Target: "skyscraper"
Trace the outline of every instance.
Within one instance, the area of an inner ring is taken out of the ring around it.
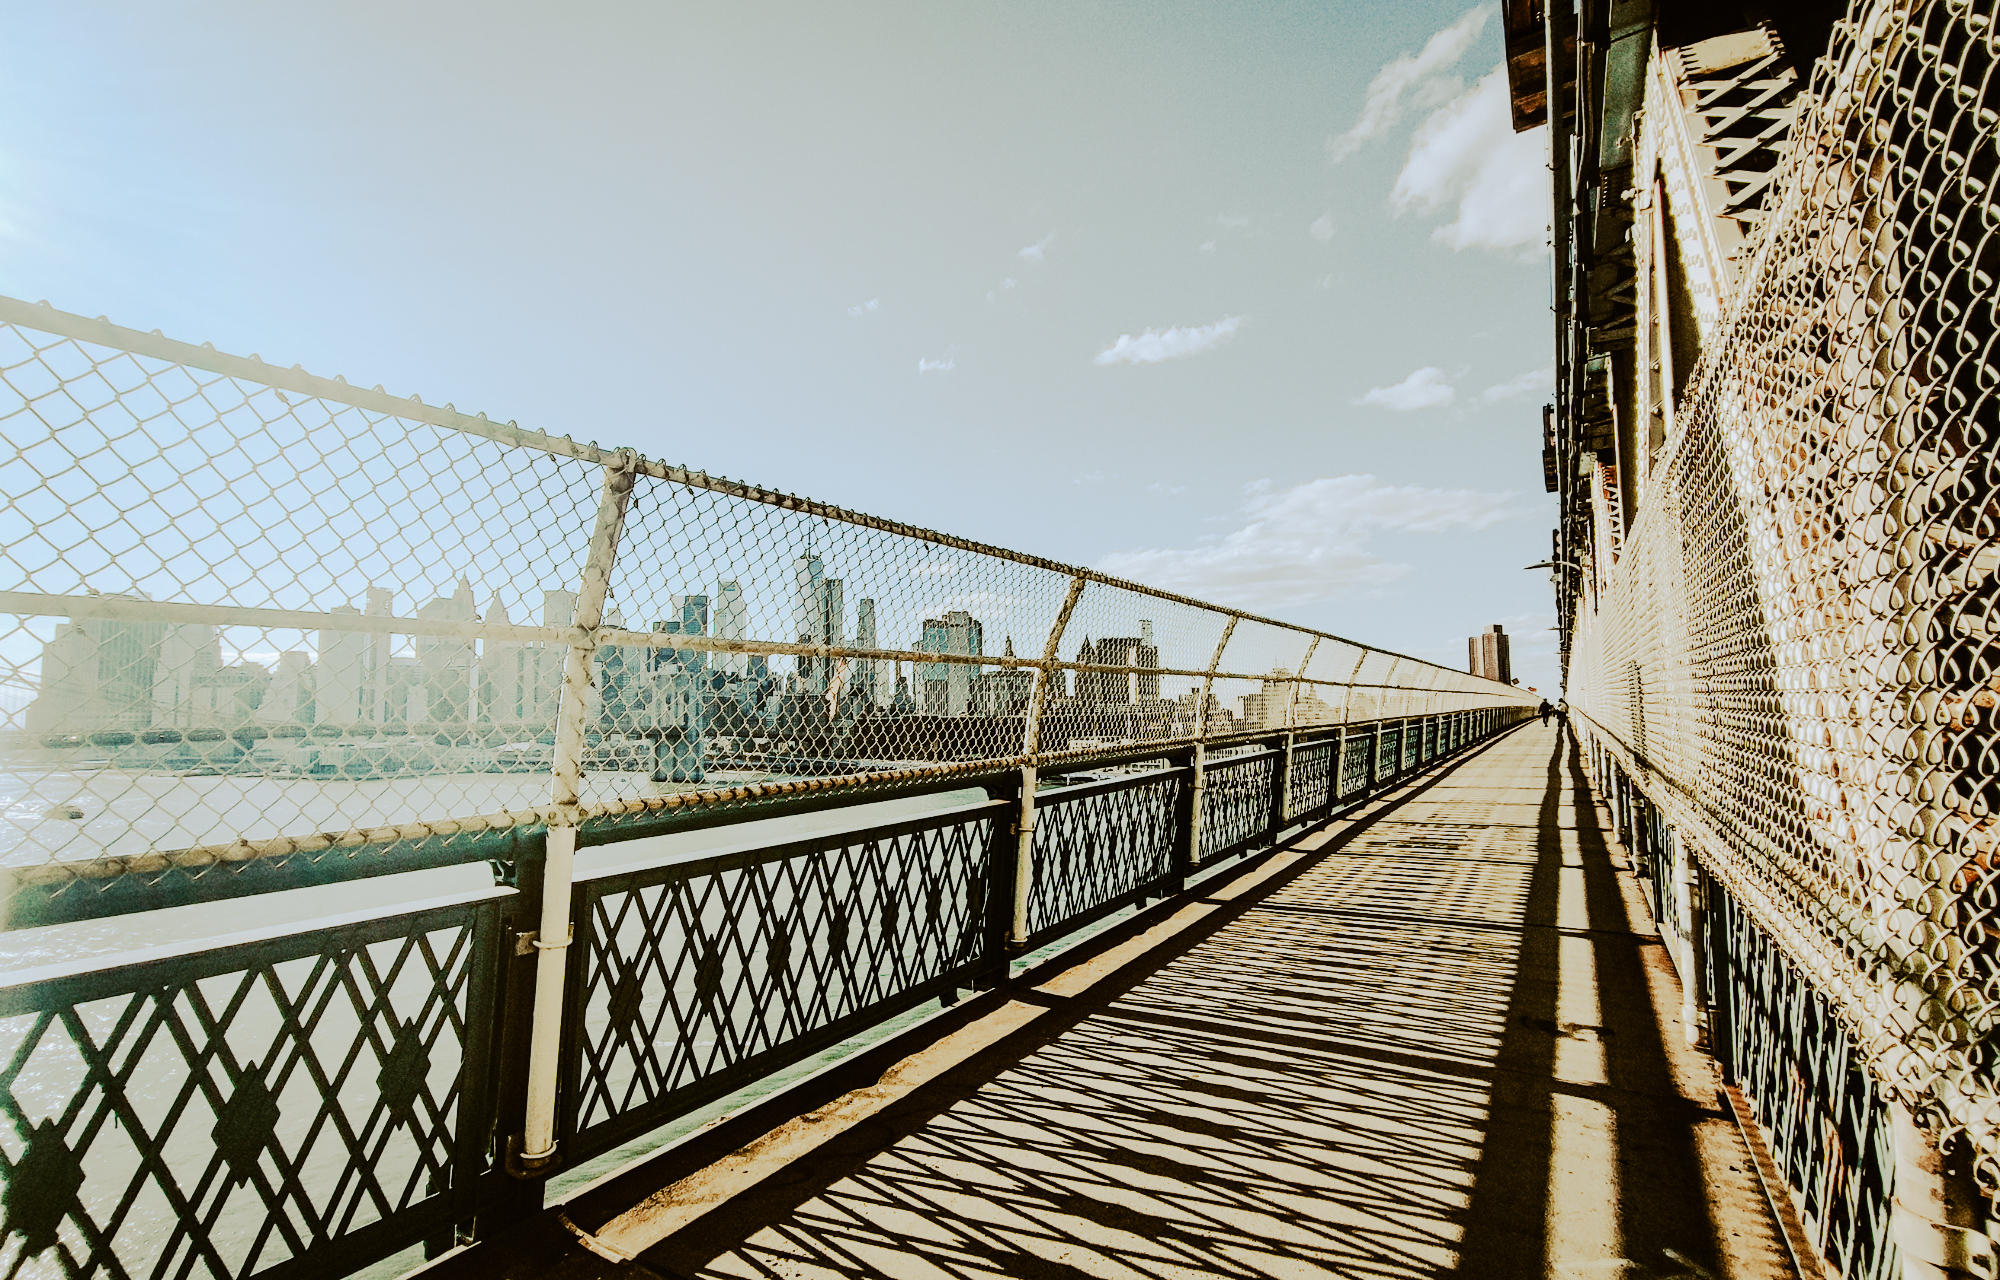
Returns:
[[[544,732],[552,732],[557,723],[567,646],[559,641],[550,641],[532,648],[527,666],[530,714],[527,718]],[[577,599],[576,592],[560,589],[545,589],[543,593],[542,626],[550,628],[566,628],[574,624]]]
[[[159,648],[153,683],[153,723],[162,726],[191,726],[196,724],[195,710],[197,690],[222,667],[218,631],[214,626],[202,624],[167,624]]]
[[[316,673],[316,718],[319,723],[347,727],[360,723],[367,718],[370,705],[367,699],[367,664],[373,638],[365,632],[323,629],[318,632],[318,669]],[[331,608],[333,615],[359,616],[361,611],[351,604]]]
[[[1505,683],[1511,683],[1511,668],[1508,638],[1499,624],[1487,626],[1481,634],[1468,639],[1468,669],[1470,674]]]
[[[60,625],[54,638],[43,645],[39,695],[27,710],[27,729],[39,734],[142,728],[152,723],[159,650],[168,625],[81,617]]]
[[[390,679],[393,638],[389,633],[368,633],[364,680],[366,692],[364,719],[377,724],[387,723],[392,717]],[[374,617],[393,617],[393,590],[371,586],[366,589],[364,614]],[[401,708],[395,708],[394,717],[400,719],[403,715]]]
[[[827,578],[820,558],[808,548],[794,563],[794,633],[797,644],[838,646],[843,643],[844,601],[841,580]],[[814,697],[824,697],[829,689],[833,670],[832,659],[800,654],[797,664],[800,693]]]
[[[963,716],[969,713],[975,666],[963,663],[923,663],[917,668],[923,714],[937,716]],[[983,652],[983,626],[964,610],[951,610],[941,618],[925,619],[918,649],[922,652],[979,657]]]
[[[747,638],[748,608],[740,583],[736,580],[721,580],[716,583],[713,601],[713,635],[720,640],[742,640]],[[712,667],[726,674],[741,677],[748,672],[748,655],[737,653],[719,653],[714,656]]]
[[[482,718],[497,724],[517,724],[529,718],[532,702],[532,678],[528,667],[530,650],[520,641],[487,639],[483,641],[479,662]],[[489,625],[506,626],[510,621],[505,604],[496,592],[482,620]]]
[[[1117,704],[1129,704],[1157,700],[1159,696],[1159,676],[1143,673],[1159,665],[1158,650],[1152,639],[1152,623],[1141,619],[1141,635],[1134,637],[1111,637],[1092,641],[1087,636],[1076,660],[1081,664],[1133,668],[1124,672],[1097,672],[1079,671],[1076,676],[1076,696],[1087,701]]]
[[[466,638],[420,635],[413,638],[422,680],[419,696],[411,700],[410,718],[440,725],[464,725],[468,720],[471,707],[474,643]],[[468,579],[461,577],[452,596],[435,598],[419,608],[418,617],[427,621],[471,622],[477,619],[473,591]]]
[[[848,695],[863,711],[878,706],[880,695],[880,659],[863,658],[856,661],[855,670],[850,674]],[[879,647],[876,626],[875,599],[863,597],[857,604],[854,646],[860,649],[874,649]]]

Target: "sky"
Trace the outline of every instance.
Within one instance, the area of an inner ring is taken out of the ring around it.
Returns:
[[[1553,607],[1545,560],[1556,504],[1542,489],[1538,422],[1552,384],[1545,131],[1510,130],[1497,8],[1451,3],[1065,4],[347,3],[333,6],[185,3],[12,6],[0,78],[0,293],[442,403],[1073,563],[1463,667],[1466,636],[1504,624],[1524,683],[1554,688]]]

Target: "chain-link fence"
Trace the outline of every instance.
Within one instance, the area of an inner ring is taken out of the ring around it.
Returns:
[[[1056,564],[437,407],[10,300],[0,302],[0,493],[0,728],[6,793],[0,855],[17,888],[16,920],[71,918],[274,886],[499,856],[553,819],[587,829],[738,809],[816,788],[860,795],[920,779],[1306,727],[1519,702],[1518,689]]]
[[[1988,1189],[2000,1184],[2000,1100],[1992,1039],[2000,1024],[2000,492],[1995,306],[2000,300],[2000,203],[1993,194],[2000,113],[1992,13],[1969,4],[1859,0],[1815,67],[1761,214],[1735,257],[1699,247],[1698,202],[1671,199],[1649,225],[1675,242],[1641,250],[1644,261],[1680,256],[1642,330],[1682,317],[1671,287],[1699,283],[1673,346],[1699,341],[1699,362],[1677,398],[1670,355],[1653,354],[1651,398],[1666,426],[1647,448],[1636,513],[1621,538],[1599,536],[1572,571],[1581,585],[1568,671],[1569,698],[1749,918],[1776,940],[1851,1032],[1857,1052],[1896,1097],[1969,1137]],[[1728,161],[1727,128],[1778,91],[1746,76],[1705,99],[1683,83],[1647,100],[1636,186],[1658,167],[1677,182],[1666,115],[1679,112],[1716,135],[1694,139]]]
[[[337,1275],[419,1246],[433,1254],[536,1205],[546,1180],[926,1003],[999,980],[1017,956],[1186,886],[1194,869],[1261,848],[1528,718],[1533,699],[1516,688],[1062,566],[330,381],[1,298],[0,634],[8,926],[0,987],[0,1269],[11,1275]],[[491,860],[446,886],[268,896],[237,920],[218,899]]]

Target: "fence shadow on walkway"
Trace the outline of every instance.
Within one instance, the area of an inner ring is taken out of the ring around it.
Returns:
[[[721,1276],[1051,1277],[1545,1275],[1551,1262],[1553,1134],[1558,1094],[1584,1094],[1613,1112],[1674,1105],[1647,989],[1593,806],[1580,791],[1581,765],[1557,747],[1544,774],[1520,749],[1480,754],[1445,772],[1335,852],[1283,878],[1165,966],[1059,1021],[1068,1029],[1025,1052],[1004,1045],[823,1148],[817,1157],[727,1204],[648,1251],[639,1264],[667,1274]],[[1685,1117],[1650,1115],[1612,1126],[1621,1169],[1639,1159],[1660,1164],[1600,1189],[1626,1245],[1611,1274],[1670,1275],[1678,1257],[1708,1267],[1715,1255],[1691,1148],[1646,1136],[1660,1121],[1685,1133]],[[1565,874],[1582,877],[1604,1011],[1598,1027],[1567,1027],[1557,1020],[1559,887]],[[1592,1087],[1556,1083],[1557,1041],[1581,1036],[1605,1046],[1608,1082]],[[1579,823],[1566,874],[1561,826]]]

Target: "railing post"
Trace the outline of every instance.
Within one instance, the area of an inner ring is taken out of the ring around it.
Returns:
[[[515,1172],[532,1177],[553,1166],[557,1154],[555,1132],[568,951],[572,934],[571,905],[582,760],[595,653],[617,545],[635,479],[636,455],[627,450],[618,463],[606,466],[597,516],[582,572],[574,619],[574,632],[565,661],[551,773],[552,811],[547,830],[538,931],[532,944],[538,952],[525,1110]]]
[[[1202,748],[1198,742],[1169,760],[1173,763],[1189,770],[1176,797],[1174,835],[1171,847],[1169,884],[1172,891],[1177,893],[1185,889],[1188,876],[1199,862],[1200,846],[1200,796],[1198,786]]]
[[[1029,935],[1033,893],[1035,808],[1042,717],[1052,673],[1056,671],[1061,639],[1087,581],[1081,574],[1073,578],[1064,601],[1046,639],[1041,665],[1036,666],[1030,704],[1024,723],[1023,757],[1018,786],[1009,900],[1011,905],[1006,934],[1007,949],[1017,951],[1024,948]]]
[[[1680,881],[1680,899],[1683,905],[1686,964],[1683,970],[1681,1014],[1687,1043],[1692,1047],[1703,1048],[1711,1042],[1707,1024],[1708,1001],[1705,986],[1706,969],[1703,953],[1706,908],[1705,887],[1698,863],[1674,831],[1663,823],[1657,823],[1655,844],[1665,844],[1664,853],[1671,857]]]
[[[1343,797],[1345,764],[1348,736],[1348,728],[1344,721],[1340,726],[1331,753],[1331,772],[1328,797],[1329,812],[1338,808]]]
[[[1290,776],[1294,745],[1292,732],[1288,729],[1278,741],[1277,746],[1278,755],[1274,763],[1272,794],[1267,830],[1267,837],[1274,840],[1286,825],[1290,790]]]
[[[1014,820],[1000,820],[993,842],[988,885],[981,964],[974,985],[981,988],[997,984],[1008,976],[1011,956],[1017,952],[1017,927],[1025,924],[1023,881],[1032,887],[1032,879],[1024,874],[1019,824],[1025,806],[1032,822],[1032,797],[1023,802],[1021,792],[1035,784],[1028,782],[1029,769],[1023,769],[1011,783],[997,785],[995,799],[1008,799],[1014,804]]]
[[[1316,634],[1309,643],[1290,688],[1286,711],[1285,732],[1280,767],[1276,813],[1272,830],[1273,835],[1282,830],[1291,814],[1292,776],[1291,766],[1296,738],[1296,712],[1300,684],[1318,646],[1319,638]]]
[[[1364,794],[1372,795],[1379,785],[1384,721],[1378,720],[1371,726]]]
[[[1184,865],[1176,873],[1176,886],[1184,885],[1186,873],[1199,864],[1205,778],[1205,757],[1208,710],[1214,676],[1240,617],[1232,614],[1228,618],[1220,635],[1199,691],[1195,712],[1193,748],[1189,765],[1191,773],[1186,792],[1189,811],[1183,834],[1184,852],[1177,843],[1176,856],[1184,860]]]

